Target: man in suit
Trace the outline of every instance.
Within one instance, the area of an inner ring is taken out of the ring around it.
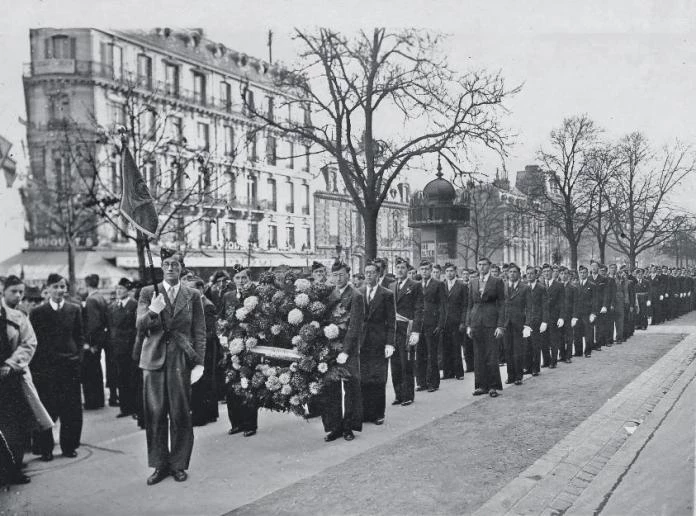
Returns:
[[[583,336],[584,338],[584,356],[589,359],[594,346],[594,325],[596,321],[596,313],[598,312],[599,298],[596,293],[597,285],[588,278],[588,271],[586,267],[582,265],[578,268],[579,280],[576,288],[576,299],[574,307],[573,319],[571,321],[571,325],[574,329],[575,335],[575,356],[583,356]]]
[[[408,278],[408,263],[404,260],[398,257],[395,262],[396,280],[392,286],[396,305],[396,316],[395,351],[390,360],[392,381],[395,394],[395,399],[392,405],[398,405],[407,406],[413,403],[415,387],[414,380],[414,360],[415,348],[419,340],[423,318],[423,298],[421,284]]]
[[[531,330],[525,322],[530,309],[529,287],[521,281],[520,268],[512,262],[508,267],[507,275],[509,279],[505,286],[505,304],[504,333],[507,373],[507,384],[521,385],[523,381],[524,351],[524,335],[531,334]]]
[[[229,388],[226,395],[226,402],[230,427],[227,434],[234,435],[242,432],[245,437],[250,437],[256,434],[258,427],[258,407],[251,405],[248,401],[244,403],[242,398],[235,394],[234,389]],[[249,277],[248,270],[240,264],[235,264],[232,270],[235,288],[226,292],[222,301],[221,317],[229,320],[236,310],[242,306],[246,298],[256,294],[256,289]],[[322,279],[315,279],[316,282]]]
[[[492,397],[497,397],[502,389],[502,384],[499,367],[499,344],[497,339],[502,339],[504,335],[505,309],[505,288],[502,280],[492,276],[490,270],[491,264],[489,258],[481,257],[477,262],[478,276],[470,282],[467,315],[467,332],[474,344],[475,382],[475,388],[474,395],[483,395],[487,393]]]
[[[625,313],[629,298],[629,283],[624,271],[615,272],[613,279],[614,283],[614,296],[611,303],[613,307],[613,323],[609,329],[611,335],[615,330],[615,343],[619,344],[624,342],[626,338],[625,331],[626,322]],[[615,271],[616,265],[612,264],[612,267]]]
[[[384,288],[391,289],[392,285],[394,281],[394,276],[388,273],[388,259],[381,257],[375,259],[374,262],[379,268],[379,277],[378,284]]]
[[[318,284],[325,284],[327,280],[327,273],[326,266],[320,262],[314,261],[311,267],[312,276],[312,280]]]
[[[132,290],[132,283],[126,278],[120,278],[115,290],[117,299],[109,308],[110,345],[116,363],[120,412],[117,417],[125,417],[136,413],[137,380],[135,376],[141,372],[132,358],[132,354],[136,338],[136,323],[137,301],[131,296]]]
[[[647,329],[649,312],[652,303],[650,297],[650,293],[651,289],[649,280],[645,276],[645,272],[642,268],[638,268],[635,270],[636,282],[635,290],[636,296],[632,303],[635,303],[636,321],[636,328],[642,330]]]
[[[346,441],[351,441],[355,438],[354,431],[361,431],[363,422],[360,372],[360,347],[365,315],[365,301],[360,292],[349,284],[350,267],[342,262],[338,261],[332,265],[332,273],[335,287],[328,307],[332,320],[339,328],[340,333],[338,341],[342,343],[342,350],[337,359],[347,369],[350,376],[342,380],[327,382],[323,388],[322,421],[326,433],[325,442],[331,442],[343,436]]]
[[[596,314],[594,350],[601,351],[603,346],[609,345],[608,324],[607,320],[610,307],[610,295],[611,295],[609,282],[606,273],[606,267],[596,262],[590,263],[591,271],[590,279],[595,285],[595,289],[594,293],[597,299],[596,301],[599,308]]]
[[[438,264],[434,264],[432,267],[431,277],[437,281],[441,281],[442,271],[442,267]]]
[[[104,380],[101,362],[102,350],[108,347],[108,323],[107,319],[108,305],[103,296],[98,292],[99,276],[94,273],[85,277],[87,295],[82,303],[83,309],[85,334],[86,342],[83,355],[81,377],[83,393],[85,402],[83,407],[87,410],[102,408],[105,404],[104,393]],[[109,384],[110,393],[109,400],[111,406],[118,404],[117,389],[114,381],[112,367],[108,367],[110,373]],[[108,353],[107,363],[111,366],[112,358],[111,353]]]
[[[390,290],[385,288],[379,284],[379,277],[380,269],[378,264],[371,262],[365,266],[364,271],[366,282],[360,291],[366,301],[366,308],[360,350],[360,367],[361,389],[363,405],[363,422],[373,422],[378,425],[382,425],[384,421],[386,398],[386,387],[388,367],[388,360],[393,354],[395,349],[394,345],[396,321],[394,293]]]
[[[444,285],[439,281],[431,277],[433,269],[431,262],[424,260],[420,263],[419,271],[422,278],[423,304],[423,323],[416,351],[417,369],[417,391],[435,392],[439,387],[440,377],[438,362],[438,343],[445,321],[445,312],[446,294]]]
[[[464,331],[462,334],[462,346],[464,354],[465,372],[474,372],[474,357],[473,342],[466,332],[466,314],[464,317],[465,326]],[[466,312],[468,305],[470,277],[470,271],[467,269],[461,269],[460,277],[464,291],[464,296],[465,302],[464,311]]]
[[[445,313],[445,324],[441,341],[442,349],[442,359],[443,379],[455,378],[459,380],[463,379],[464,373],[462,358],[462,340],[466,330],[466,309],[468,300],[466,296],[467,291],[462,282],[457,279],[457,270],[455,265],[447,262],[444,266],[445,272],[445,278],[444,283],[446,292]]]
[[[548,364],[549,368],[555,368],[558,360],[559,350],[564,351],[565,348],[562,341],[562,329],[565,324],[565,320],[563,316],[565,309],[564,305],[565,299],[565,289],[563,285],[559,280],[557,267],[552,268],[550,264],[544,264],[542,269],[546,290],[546,300],[548,319],[547,318],[548,329],[542,342],[542,357],[545,364]]]
[[[156,288],[149,286],[142,288],[138,302],[136,326],[145,336],[141,347],[134,348],[134,356],[139,359],[139,366],[143,371],[143,385],[144,407],[149,466],[156,469],[147,480],[148,485],[157,484],[171,474],[177,482],[186,481],[194,439],[190,407],[191,385],[202,377],[206,343],[206,333],[203,306],[199,292],[180,283],[180,277],[183,266],[183,257],[179,252],[161,248],[163,280]]]
[[[63,456],[73,458],[77,456],[77,449],[80,444],[83,416],[80,387],[80,368],[81,354],[85,343],[81,310],[79,306],[64,301],[64,297],[67,290],[67,280],[58,274],[49,274],[47,281],[48,301],[33,310],[30,315],[30,321],[37,337],[37,347],[31,365],[32,375],[41,401],[54,421],[60,420],[60,445]],[[41,461],[53,461],[54,437],[51,429],[36,432],[34,439],[34,447],[41,455]]]
[[[560,274],[559,278],[564,290],[563,293],[564,298],[563,305],[563,310],[559,315],[563,322],[560,328],[561,336],[560,342],[562,347],[561,356],[565,363],[572,363],[574,339],[574,329],[571,324],[575,307],[576,297],[577,292],[575,282],[571,280],[571,275],[569,270],[565,267],[559,267]]]
[[[546,289],[537,276],[537,271],[534,267],[528,266],[526,270],[526,276],[529,288],[529,309],[528,313],[527,324],[531,329],[531,335],[527,340],[527,344],[526,369],[534,376],[538,376],[540,372],[542,348],[542,342],[544,339],[544,334],[548,327],[548,310]],[[544,367],[548,367],[548,362],[543,364]]]

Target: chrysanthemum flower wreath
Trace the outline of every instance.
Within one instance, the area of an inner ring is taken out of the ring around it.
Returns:
[[[245,402],[276,411],[290,412],[301,416],[305,415],[304,405],[321,394],[325,383],[348,377],[349,373],[345,366],[337,362],[342,349],[342,337],[346,331],[347,314],[332,297],[332,286],[313,284],[305,279],[297,279],[290,288],[281,288],[272,283],[262,281],[256,289],[256,293],[245,298],[242,307],[230,311],[218,324],[218,334],[226,350],[223,362],[226,369],[226,384]]]

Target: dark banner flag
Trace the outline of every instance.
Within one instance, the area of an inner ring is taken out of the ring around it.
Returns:
[[[124,217],[137,229],[150,237],[154,239],[158,224],[158,216],[154,205],[154,201],[143,177],[140,173],[127,146],[123,152],[122,167],[122,194],[120,210]]]

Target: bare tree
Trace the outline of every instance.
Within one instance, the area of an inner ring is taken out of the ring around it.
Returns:
[[[590,230],[596,239],[598,247],[600,263],[606,263],[606,249],[609,237],[612,232],[612,227],[609,206],[610,198],[614,195],[613,186],[618,170],[618,160],[616,150],[609,144],[600,144],[588,151],[587,162],[587,178],[584,182],[588,191],[594,195],[593,203],[594,209],[594,215],[589,225]]]
[[[642,133],[635,132],[623,137],[617,146],[620,167],[614,183],[613,195],[608,198],[612,219],[612,229],[616,240],[610,245],[627,256],[631,267],[635,267],[637,257],[644,251],[659,246],[671,237],[685,225],[686,221],[668,202],[669,195],[685,177],[694,171],[696,163],[690,149],[678,143],[671,148],[665,147],[659,152],[653,151],[647,139]]]
[[[551,131],[549,145],[538,150],[537,157],[544,171],[548,172],[548,183],[532,185],[524,192],[529,198],[528,202],[521,204],[521,210],[524,215],[532,216],[546,223],[548,227],[557,228],[568,243],[572,269],[578,266],[578,248],[582,235],[590,226],[594,219],[596,198],[595,191],[589,182],[590,172],[590,157],[600,130],[586,114],[564,119],[561,126]]]
[[[499,119],[505,100],[520,89],[507,90],[501,74],[482,71],[461,75],[452,70],[440,52],[441,36],[413,29],[394,31],[378,28],[369,33],[362,31],[352,38],[326,28],[311,32],[295,29],[294,38],[301,46],[299,67],[279,74],[274,87],[292,93],[279,108],[291,110],[293,106],[301,108],[305,115],[301,120],[296,117],[275,116],[270,109],[257,109],[249,99],[249,95],[244,95],[246,108],[264,122],[266,130],[298,140],[335,162],[350,195],[364,220],[367,258],[375,257],[377,250],[377,223],[379,211],[397,177],[417,160],[439,153],[455,167],[459,153],[479,144],[504,155],[509,139]]]
[[[691,217],[684,216],[683,225],[682,223],[680,229],[676,231],[666,240],[662,244],[659,248],[660,253],[674,258],[676,267],[688,266],[696,262],[696,238],[693,236],[696,231],[696,221]]]

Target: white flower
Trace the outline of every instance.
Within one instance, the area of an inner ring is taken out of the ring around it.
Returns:
[[[292,310],[291,310],[288,315],[288,322],[293,325],[298,325],[302,323],[304,319],[304,317],[302,311],[296,308]]]
[[[247,349],[250,349],[254,347],[258,344],[258,340],[257,339],[253,337],[248,337],[245,342]]]
[[[275,367],[271,367],[269,366],[263,371],[264,375],[268,377],[270,379],[271,377],[275,377],[276,373],[277,372]]]
[[[297,362],[292,362],[289,367],[290,371],[293,372],[297,372],[298,368],[298,366]]]
[[[291,377],[289,373],[285,372],[279,375],[279,380],[281,384],[285,385],[289,384]]]
[[[249,385],[249,381],[246,377],[242,377],[240,381],[241,386],[243,389],[247,389]]]
[[[275,324],[271,326],[271,333],[276,336],[280,334],[282,330],[282,326],[278,324]]]
[[[300,292],[304,292],[310,289],[311,287],[311,283],[309,280],[302,278],[296,280],[294,284],[296,291]]]
[[[240,370],[241,368],[241,363],[240,363],[237,361],[233,361],[232,366],[234,370]]]
[[[244,348],[244,341],[242,338],[238,337],[233,339],[229,342],[229,350],[232,355],[236,355],[241,352]]]
[[[292,387],[289,385],[283,385],[281,389],[281,393],[284,395],[290,395],[292,392]]]
[[[249,313],[249,312],[245,307],[241,307],[235,311],[235,317],[240,321],[241,321],[245,320]]]
[[[309,390],[312,395],[316,395],[319,394],[320,390],[320,386],[318,382],[311,382],[309,385]]]
[[[290,404],[296,406],[300,405],[300,398],[296,395],[295,395],[290,398]]]
[[[322,374],[327,372],[328,370],[328,366],[326,362],[320,362],[317,369]]]
[[[296,335],[291,339],[292,345],[296,347],[300,345],[303,341],[302,342],[302,337],[298,335]]]
[[[319,322],[315,320],[316,321],[311,321],[310,325],[317,329],[319,329],[321,326]]]
[[[259,300],[257,296],[249,296],[244,300],[243,304],[246,309],[250,312],[258,305]]]
[[[344,353],[340,353],[337,358],[337,363],[340,364],[345,364],[347,360],[348,356]]]
[[[297,295],[296,295],[294,299],[295,304],[299,307],[303,308],[309,305],[310,301],[310,300],[309,296],[305,293],[301,293]]]
[[[334,324],[328,324],[324,329],[324,334],[328,339],[332,340],[338,338],[339,334],[339,328]]]

